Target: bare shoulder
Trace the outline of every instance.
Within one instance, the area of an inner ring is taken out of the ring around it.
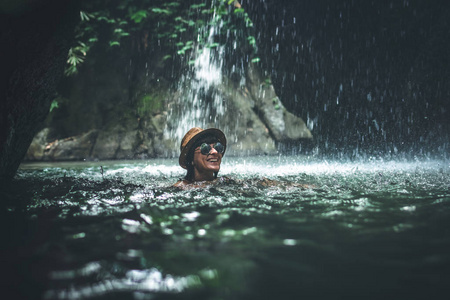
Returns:
[[[184,189],[188,186],[189,186],[190,182],[186,180],[181,180],[177,182],[172,186],[174,187]]]
[[[210,184],[210,182],[206,181],[191,182],[187,180],[181,180],[177,182],[172,186],[184,190],[197,188],[202,188]]]
[[[227,177],[221,177],[211,181],[199,181],[191,182],[187,180],[181,180],[175,183],[173,186],[174,187],[185,190],[185,189],[204,188],[211,186],[223,184],[229,184],[235,182],[235,181]]]

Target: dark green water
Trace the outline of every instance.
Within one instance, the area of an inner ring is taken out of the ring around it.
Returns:
[[[353,297],[364,299],[433,299],[447,295],[450,279],[450,164],[446,161],[387,162],[379,160],[356,163],[325,162],[291,157],[279,157],[238,159],[226,158],[220,174],[235,179],[235,183],[216,185],[200,190],[181,191],[170,187],[183,173],[174,160],[129,162],[23,165],[9,191],[3,194],[8,203],[2,217],[4,223],[2,252],[5,293],[13,293],[14,298],[59,299],[347,299]],[[276,186],[265,186],[262,177],[277,181]],[[309,184],[312,188],[303,188],[298,184]]]

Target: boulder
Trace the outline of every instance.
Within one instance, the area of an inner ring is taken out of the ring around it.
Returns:
[[[44,152],[48,142],[48,137],[50,130],[50,128],[44,128],[44,129],[38,132],[33,139],[24,158],[24,160],[29,161],[36,161],[43,160],[44,158]]]
[[[69,137],[61,140],[56,140],[46,145],[44,153],[43,160],[54,161],[72,161],[88,159],[91,157],[91,152],[94,144],[96,140],[98,134],[98,130],[91,130],[85,133],[78,136]]]
[[[276,94],[274,88],[269,79],[264,80],[262,71],[253,64],[249,64],[249,67],[247,71],[247,85],[255,104],[253,109],[258,112],[262,120],[269,130],[274,139],[278,142],[288,142],[297,141],[301,139],[312,139],[312,134],[302,119],[288,112]]]
[[[225,81],[219,88],[220,93],[227,105],[227,110],[225,114],[217,119],[217,124],[223,124],[221,128],[227,136],[228,142],[230,146],[227,151],[229,155],[237,156],[267,154],[276,154],[277,150],[275,142],[270,135],[269,130],[257,113],[254,108],[255,103],[248,92],[246,88],[241,89],[237,89],[233,87],[230,81]]]
[[[115,158],[115,155],[119,147],[120,141],[120,137],[117,131],[113,130],[106,131],[100,131],[93,150],[92,155],[93,158],[103,160],[111,159]]]
[[[163,112],[154,115],[148,118],[145,118],[141,126],[143,135],[144,137],[142,146],[147,150],[147,157],[175,157],[179,151],[179,141],[176,141],[165,133],[165,129],[167,128],[167,112]]]

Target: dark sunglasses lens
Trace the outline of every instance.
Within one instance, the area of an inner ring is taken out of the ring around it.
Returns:
[[[211,146],[205,143],[204,143],[200,146],[200,150],[203,155],[207,155],[211,150]]]
[[[217,142],[214,146],[214,147],[218,153],[223,153],[224,151],[224,147],[221,143]]]

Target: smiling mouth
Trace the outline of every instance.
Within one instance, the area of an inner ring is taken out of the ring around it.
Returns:
[[[217,159],[210,159],[207,161],[212,162],[216,162],[219,160]]]

